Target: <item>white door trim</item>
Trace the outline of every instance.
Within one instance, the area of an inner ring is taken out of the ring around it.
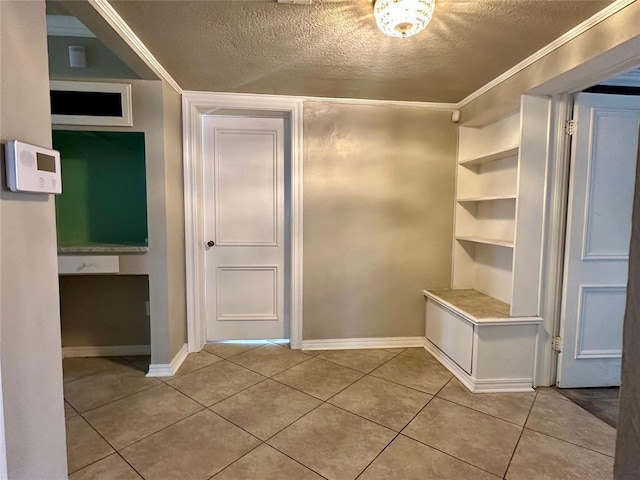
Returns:
[[[302,282],[303,240],[303,115],[303,100],[295,97],[275,97],[262,95],[186,92],[183,96],[183,139],[185,223],[187,323],[189,352],[199,352],[206,342],[205,298],[204,239],[202,148],[202,116],[214,114],[259,115],[290,119],[291,191],[290,233],[291,237],[290,326],[291,348],[298,349],[302,347],[302,318],[303,286]]]
[[[552,337],[559,334],[563,276],[566,221],[568,202],[568,186],[571,138],[565,133],[565,124],[572,116],[573,95],[560,95],[552,98],[552,115],[547,121],[552,153],[547,166],[546,191],[546,218],[544,224],[542,265],[540,284],[540,316],[544,319],[543,328],[539,330],[539,338],[535,369],[534,384],[538,386],[555,384],[557,369],[557,353],[552,347]]]

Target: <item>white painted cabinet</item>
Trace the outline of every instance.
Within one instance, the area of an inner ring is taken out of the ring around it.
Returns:
[[[539,149],[533,138],[547,134],[540,119],[549,115],[549,100],[524,96],[519,111],[496,122],[482,127],[460,126],[456,186],[452,289],[444,291],[425,291],[427,348],[472,391],[524,391],[532,388],[538,326],[542,321],[539,317],[539,288],[543,218],[545,173],[548,152]]]
[[[532,389],[535,347],[539,324],[543,321],[538,317],[512,317],[508,315],[508,305],[474,290],[424,290],[426,301],[426,349],[446,367],[470,390],[477,393],[530,391]]]

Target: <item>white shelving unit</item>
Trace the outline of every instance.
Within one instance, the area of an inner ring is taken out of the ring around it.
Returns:
[[[520,114],[516,113],[498,122],[482,128],[460,127],[456,193],[455,222],[454,266],[452,288],[457,289],[473,289],[511,305],[512,289],[512,270],[516,220],[520,119]]]
[[[530,147],[535,144],[522,136],[522,125],[527,121],[528,133],[539,135],[534,121],[548,105],[539,100],[523,101],[521,110],[499,121],[480,128],[460,126],[456,186],[452,284],[449,290],[423,292],[426,299],[426,348],[473,392],[524,391],[532,389],[535,349],[539,324],[543,321],[538,315],[538,287],[540,270],[539,229],[542,219],[545,153]]]

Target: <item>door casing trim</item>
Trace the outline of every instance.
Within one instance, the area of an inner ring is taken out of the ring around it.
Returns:
[[[290,119],[291,190],[290,233],[291,258],[289,327],[291,348],[298,349],[302,347],[303,264],[303,100],[296,97],[278,97],[261,95],[194,92],[185,92],[182,97],[183,115],[183,157],[184,179],[186,280],[187,334],[189,352],[199,352],[206,342],[204,243],[203,187],[202,130],[203,116],[216,114],[276,117]]]

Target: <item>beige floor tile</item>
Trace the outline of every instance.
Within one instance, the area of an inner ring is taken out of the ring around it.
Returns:
[[[67,452],[67,461],[69,473],[72,473],[115,452],[103,438],[80,416],[76,416],[66,420]]]
[[[63,359],[63,378],[64,382],[69,382],[84,377],[122,366],[127,364],[126,360],[120,357],[75,357],[73,358],[67,358]]]
[[[432,396],[421,392],[370,376],[366,376],[341,392],[328,402],[400,432],[412,418],[428,403]]]
[[[320,404],[319,400],[284,385],[271,380],[266,380],[211,407],[211,409],[233,423],[248,431],[262,440],[266,440]]]
[[[488,414],[519,425],[524,425],[536,395],[535,392],[517,393],[498,393],[494,394],[488,393],[475,394],[470,392],[464,385],[454,377],[438,394],[437,396],[453,402]]]
[[[162,383],[158,379],[144,377],[144,373],[129,367],[120,367],[75,380],[64,385],[64,396],[71,406],[80,413],[83,413],[110,402]]]
[[[522,428],[515,425],[471,409],[454,404],[435,397],[425,408],[403,431],[405,435],[458,458],[501,477],[505,473],[521,432]]]
[[[112,446],[118,450],[132,443],[150,435],[202,409],[202,406],[168,385],[162,384],[95,409],[85,414],[85,418]]]
[[[257,446],[260,441],[207,409],[198,413],[140,441],[124,449],[119,453],[147,480],[207,479]]]
[[[563,400],[549,395],[538,395],[526,425],[527,428],[597,451],[604,454],[612,456],[615,450],[615,439],[616,433],[615,429],[572,402]]]
[[[149,355],[141,355],[139,356],[131,356],[123,357],[129,362],[129,366],[146,374],[148,372],[151,359]]]
[[[428,353],[424,347],[412,347],[404,350],[403,355],[406,355],[426,361],[433,362],[439,362],[429,353]]]
[[[519,443],[505,478],[509,480],[613,480],[613,459],[607,456],[556,439],[542,434],[525,429]]]
[[[333,362],[352,369],[366,373],[370,372],[395,356],[393,353],[384,350],[374,349],[364,349],[362,350],[333,350],[322,353],[319,358]]]
[[[79,414],[68,404],[69,403],[65,401],[64,404],[65,418],[70,418],[77,415]]]
[[[432,479],[445,480],[496,480],[500,478],[406,437],[399,435],[365,471],[357,480],[387,480],[391,479],[406,480],[428,480]]]
[[[117,454],[113,454],[95,463],[84,468],[69,476],[69,480],[142,480],[140,476]]]
[[[310,356],[317,356],[327,351],[325,350],[301,350],[301,352]]]
[[[550,387],[539,387],[535,390],[540,394],[552,396],[556,398],[565,400],[570,401],[570,400],[555,389],[556,388]]]
[[[309,360],[309,356],[299,351],[293,350],[273,344],[268,344],[233,357],[230,360],[249,369],[266,376],[272,376],[305,361]]]
[[[206,406],[211,405],[243,390],[263,380],[263,376],[227,361],[222,361],[186,375],[169,380],[168,383],[198,402]]]
[[[316,358],[312,359],[283,372],[272,378],[315,397],[325,400],[331,397],[363,376],[362,373]]]
[[[365,468],[394,437],[395,432],[325,403],[272,438],[268,443],[287,455],[310,468],[321,475],[331,480],[353,480]]]
[[[426,362],[410,356],[400,354],[385,364],[373,371],[371,375],[377,377],[431,394],[436,394],[452,377],[448,370],[438,363],[434,362]]]
[[[393,353],[398,354],[403,352],[407,349],[405,348],[386,348],[383,350]]]
[[[213,477],[212,480],[323,480],[320,476],[267,445],[263,444],[252,451]]]
[[[219,357],[226,359],[254,349],[262,346],[262,344],[252,343],[209,343],[204,346],[204,350]]]
[[[180,367],[175,376],[180,376],[216,363],[223,360],[222,358],[206,351],[202,351],[195,353],[190,353]]]

